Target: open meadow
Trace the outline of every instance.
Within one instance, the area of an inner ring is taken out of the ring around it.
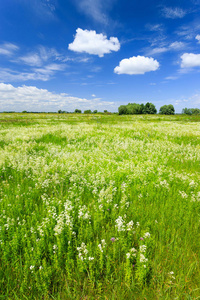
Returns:
[[[165,300],[178,299],[200,299],[200,117],[180,115],[169,116],[153,115],[139,115],[125,116],[100,114],[11,114],[1,113],[0,118],[0,299],[103,299],[107,300],[118,299],[161,299]]]

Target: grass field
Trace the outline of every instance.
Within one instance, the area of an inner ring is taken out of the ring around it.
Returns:
[[[62,114],[14,114],[0,114],[0,299],[149,299],[200,299],[200,117],[147,115],[134,116]]]

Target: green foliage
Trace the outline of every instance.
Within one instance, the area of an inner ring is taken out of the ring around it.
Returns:
[[[125,105],[121,105],[118,109],[119,115],[127,114],[127,106]]]
[[[185,108],[182,110],[182,114],[193,115],[200,115],[200,109],[196,108]]]
[[[175,111],[174,106],[170,104],[169,105],[165,105],[161,107],[160,106],[159,114],[168,115],[174,115]]]
[[[85,109],[84,114],[91,114],[93,112],[90,110],[86,110]]]
[[[96,110],[93,111],[94,115],[95,114],[99,112]]]
[[[75,113],[81,113],[81,110],[77,109],[75,109]]]
[[[154,104],[147,102],[144,106],[143,110],[143,114],[156,114],[157,112],[157,111]]]
[[[147,102],[144,106],[144,104],[133,103],[129,103],[126,105],[121,105],[118,109],[119,115],[125,114],[129,115],[138,114],[156,114],[157,112],[157,111],[154,104]]]

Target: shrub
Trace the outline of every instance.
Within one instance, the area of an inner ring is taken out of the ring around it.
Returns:
[[[75,109],[75,111],[73,112],[77,113],[81,113],[83,112],[79,109]]]
[[[93,112],[90,110],[86,110],[85,109],[84,114],[91,114]]]
[[[127,114],[127,106],[125,105],[121,105],[118,109],[119,115],[126,114]]]
[[[168,115],[174,115],[175,111],[174,106],[171,104],[167,105],[165,105],[161,107],[160,106],[159,114]]]

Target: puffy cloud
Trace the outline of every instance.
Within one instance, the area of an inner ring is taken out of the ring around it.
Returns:
[[[118,38],[114,37],[110,37],[110,39],[107,39],[107,36],[102,34],[97,34],[96,31],[88,30],[83,30],[79,28],[76,30],[76,34],[73,43],[70,43],[68,47],[70,51],[71,50],[77,52],[84,52],[89,54],[98,55],[98,56],[103,58],[104,54],[111,53],[111,51],[118,51],[120,48],[120,44]]]
[[[166,18],[174,19],[178,18],[182,18],[188,13],[182,9],[178,7],[164,7],[162,10],[162,15]]]
[[[158,69],[159,67],[159,62],[150,57],[138,56],[134,56],[128,59],[124,59],[120,61],[119,66],[115,67],[114,72],[118,74],[128,74],[130,75],[143,74],[147,72],[154,71]]]
[[[186,53],[184,53],[181,57],[181,68],[187,68],[200,67],[200,54]]]
[[[99,98],[88,99],[76,97],[71,96],[65,93],[56,93],[50,92],[46,89],[39,89],[34,86],[30,86],[22,85],[24,86],[15,87],[10,84],[0,83],[0,103],[1,111],[8,110],[14,111],[12,110],[20,111],[24,110],[33,111],[57,111],[58,109],[62,109],[68,111],[74,111],[75,108],[79,107],[82,109],[99,109],[110,108],[114,107],[114,102],[109,102],[103,101]]]
[[[195,39],[197,39],[199,44],[200,42],[200,35],[198,35],[200,34],[196,35]]]

